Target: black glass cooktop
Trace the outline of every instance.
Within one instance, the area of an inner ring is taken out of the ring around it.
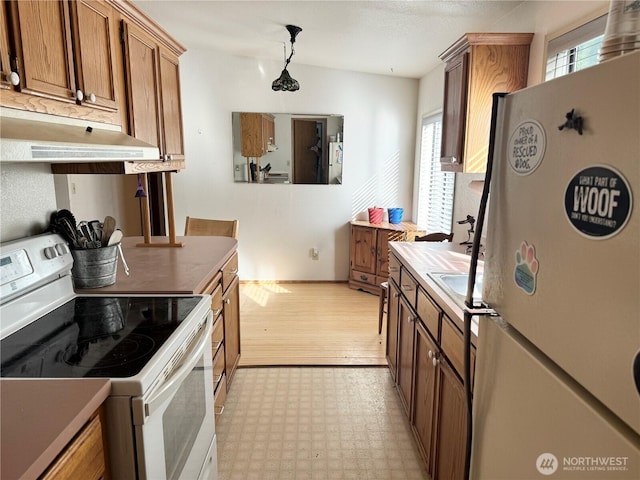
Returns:
[[[185,319],[202,298],[195,297],[86,297],[79,296],[4,339],[0,343],[0,377],[52,378],[78,378],[87,377],[122,378],[136,375]]]

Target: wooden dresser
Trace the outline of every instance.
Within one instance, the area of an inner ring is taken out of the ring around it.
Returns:
[[[397,224],[386,223],[374,224],[364,221],[351,221],[350,226],[350,260],[349,283],[350,288],[363,290],[375,294],[379,294],[380,284],[389,278],[389,253],[388,246],[390,241],[412,241],[416,236],[425,235],[425,230],[410,222],[404,222]]]

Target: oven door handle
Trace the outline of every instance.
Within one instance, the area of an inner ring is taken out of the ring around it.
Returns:
[[[160,385],[157,390],[150,393],[150,398],[144,404],[144,418],[149,417],[155,412],[159,404],[163,402],[169,395],[171,395],[191,372],[199,361],[204,351],[211,333],[211,328],[212,322],[207,317],[207,324],[205,329],[201,330],[201,336],[197,344],[184,354],[185,362],[169,377],[168,381]]]

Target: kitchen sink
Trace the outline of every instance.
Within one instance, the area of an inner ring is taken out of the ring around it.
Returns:
[[[449,296],[455,299],[465,301],[469,276],[469,273],[428,273],[428,276],[432,278]],[[473,301],[480,300],[482,297],[482,286],[483,276],[481,273],[477,273],[473,294]]]

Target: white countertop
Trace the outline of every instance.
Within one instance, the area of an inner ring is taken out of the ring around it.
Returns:
[[[449,296],[434,280],[429,277],[427,273],[465,273],[469,271],[471,257],[465,253],[467,247],[454,242],[389,242],[391,252],[399,258],[420,285],[433,299],[462,332],[464,327],[463,321],[464,313],[462,306]],[[478,324],[478,319],[475,315],[472,320],[472,334],[477,338]],[[483,271],[484,262],[479,260],[477,268],[478,274]]]

